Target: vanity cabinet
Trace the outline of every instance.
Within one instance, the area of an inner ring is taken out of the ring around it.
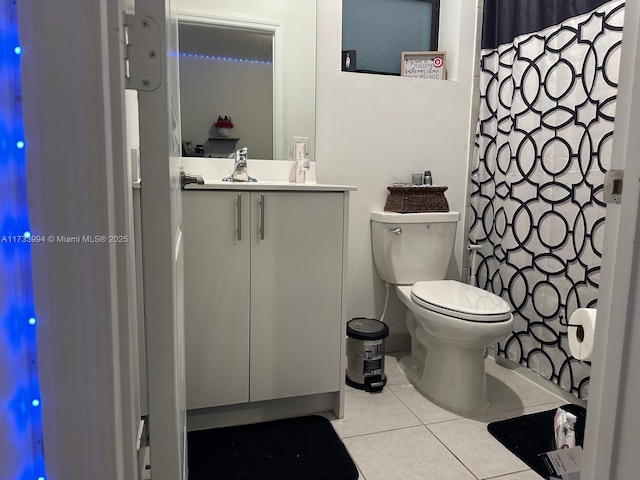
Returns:
[[[339,391],[343,374],[341,366],[343,311],[344,241],[346,193],[337,191],[246,191],[197,189],[183,191],[184,278],[185,306],[187,409],[195,409]]]

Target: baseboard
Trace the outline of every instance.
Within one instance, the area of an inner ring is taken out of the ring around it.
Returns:
[[[520,375],[559,397],[564,401],[587,408],[587,401],[579,398],[556,384],[545,378],[528,368],[514,361],[490,353],[489,356],[499,365],[514,371]]]
[[[385,353],[391,353],[406,352],[411,351],[411,339],[409,333],[405,332],[406,333],[391,333],[385,340]]]
[[[334,392],[273,400],[194,410],[187,411],[187,430],[190,431],[254,423],[311,414],[320,414],[334,409],[339,392]],[[337,416],[339,412],[334,412]]]

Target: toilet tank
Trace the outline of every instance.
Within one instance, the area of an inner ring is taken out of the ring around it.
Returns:
[[[373,211],[370,216],[371,224],[372,246],[375,264],[380,277],[387,282],[395,285],[410,284],[426,280],[441,280],[445,278],[453,249],[457,224],[459,217],[459,212],[449,212],[399,213]]]

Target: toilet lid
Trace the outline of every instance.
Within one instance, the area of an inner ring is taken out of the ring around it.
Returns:
[[[511,316],[511,309],[509,304],[502,298],[492,293],[476,287],[455,281],[444,280],[442,281],[424,281],[415,283],[412,288],[411,295],[414,302],[423,307],[433,311],[461,319],[479,322],[496,322],[508,320]]]

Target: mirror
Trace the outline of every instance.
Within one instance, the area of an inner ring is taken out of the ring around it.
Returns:
[[[315,74],[316,0],[177,0],[180,43],[180,72],[182,139],[187,142],[185,154],[226,158],[235,149],[247,146],[250,159],[290,160],[289,145],[298,142],[306,142],[309,159],[315,160]]]
[[[193,24],[181,21],[179,25],[180,59],[180,93],[183,141],[202,145],[204,157],[226,157],[237,148],[247,147],[254,158],[274,158],[273,79],[273,36],[268,32],[246,30],[216,25]],[[188,151],[192,156],[195,152]]]

